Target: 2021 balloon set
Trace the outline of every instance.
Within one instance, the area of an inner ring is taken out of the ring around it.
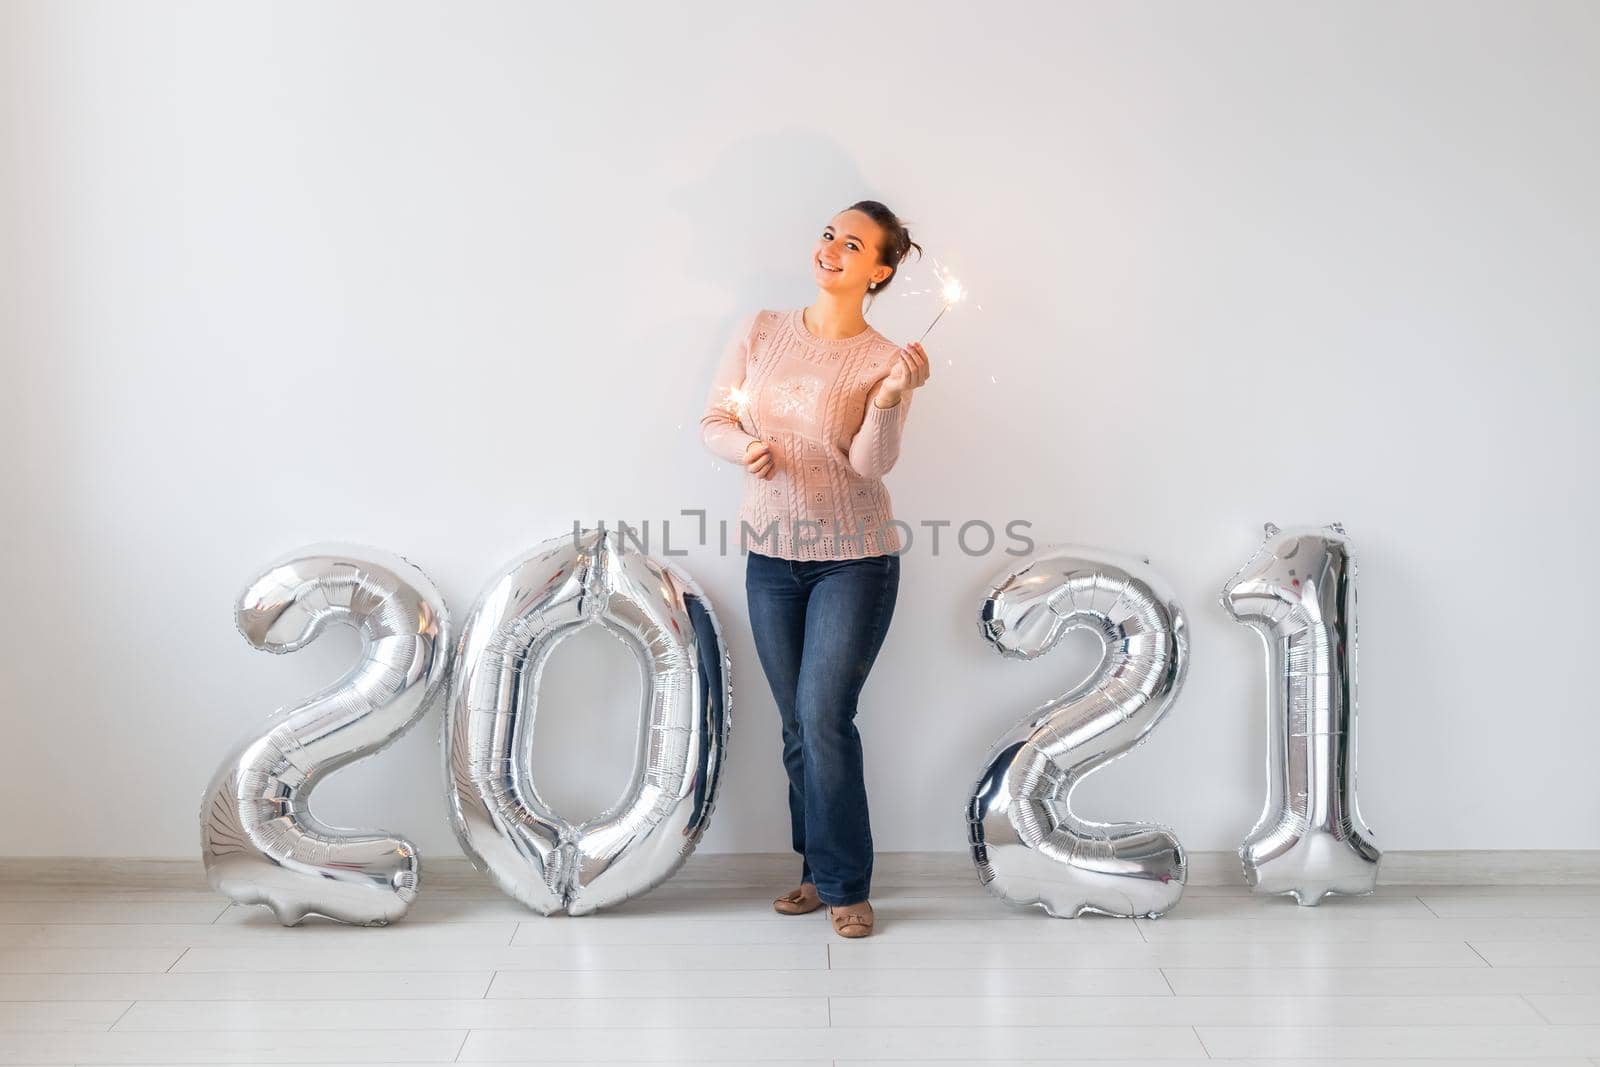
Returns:
[[[238,630],[256,647],[281,654],[304,647],[335,623],[354,627],[363,639],[360,659],[343,678],[301,702],[279,710],[223,759],[201,805],[202,854],[212,887],[239,903],[267,905],[285,926],[314,913],[347,923],[382,926],[402,918],[419,891],[417,847],[398,834],[327,827],[308,810],[309,797],[320,778],[397,740],[448,690],[441,745],[450,818],[463,851],[500,889],[540,914],[588,914],[645,892],[672,876],[701,840],[715,805],[731,725],[731,665],[716,613],[692,578],[602,528],[550,539],[505,569],[483,590],[456,639],[443,599],[421,570],[399,556],[364,546],[324,543],[275,560],[241,595],[235,607]],[[1007,903],[1039,906],[1052,915],[1160,916],[1179,902],[1188,872],[1183,847],[1172,829],[1150,823],[1095,823],[1073,812],[1070,793],[1085,776],[1144,741],[1177,702],[1190,658],[1185,611],[1147,562],[1083,547],[1056,545],[1037,550],[993,580],[979,610],[978,633],[1004,657],[1042,656],[1072,629],[1088,628],[1103,642],[1102,661],[1084,682],[1039,707],[997,740],[982,763],[965,812],[978,880]],[[1380,860],[1355,801],[1356,569],[1348,538],[1339,526],[1282,530],[1268,523],[1265,540],[1220,594],[1223,608],[1264,640],[1267,667],[1268,791],[1262,816],[1239,850],[1245,879],[1252,889],[1315,904],[1326,895],[1371,893]],[[614,807],[575,826],[542,800],[530,763],[541,671],[560,640],[589,625],[601,627],[631,649],[643,678],[639,743],[629,787]]]

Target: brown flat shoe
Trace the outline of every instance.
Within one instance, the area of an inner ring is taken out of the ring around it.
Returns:
[[[804,883],[801,887],[784,896],[775,899],[773,903],[774,910],[784,915],[799,915],[809,913],[823,907],[813,883]]]
[[[857,904],[830,908],[830,919],[835,930],[840,936],[848,938],[859,938],[868,936],[872,933],[875,916],[870,902],[863,901]]]

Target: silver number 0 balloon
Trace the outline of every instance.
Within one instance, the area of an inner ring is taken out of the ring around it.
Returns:
[[[713,611],[694,582],[678,569],[626,548],[616,533],[599,530],[547,540],[487,587],[462,630],[445,725],[444,748],[452,823],[465,852],[507,893],[541,914],[586,914],[644,892],[671,876],[693,849],[709,822],[728,736],[731,694],[728,656]],[[560,640],[586,625],[601,625],[635,653],[644,681],[641,736],[630,789],[614,808],[578,826],[564,820],[542,799],[529,769],[541,670]]]
[[[1356,631],[1356,566],[1347,535],[1337,523],[1320,529],[1281,530],[1269,522],[1263,544],[1223,589],[1222,605],[1237,620],[1255,629],[1266,647],[1269,732],[1267,801],[1260,819],[1239,850],[1248,884],[1260,893],[1293,895],[1302,905],[1316,905],[1327,893],[1366,894],[1375,888],[1380,856],[1360,818],[1355,795]]]
[[[1172,908],[1181,897],[1186,875],[1185,855],[1175,834],[1161,826],[1139,823],[1103,824],[1085,821],[1071,810],[1070,793],[1085,776],[1144,741],[1174,702],[1187,670],[1188,628],[1178,601],[1145,565],[1095,550],[1056,545],[1036,553],[1025,564],[998,577],[984,602],[979,623],[983,636],[1004,656],[1031,660],[1050,650],[1071,629],[1086,628],[1099,635],[1105,652],[1096,670],[1076,688],[1036,709],[993,746],[973,791],[967,813],[971,851],[981,882],[994,894],[1013,904],[1036,904],[1055,917],[1074,917],[1089,911],[1123,917],[1154,917]]]
[[[389,833],[339,830],[321,823],[307,809],[311,791],[324,775],[389,745],[419,720],[446,680],[449,652],[448,618],[442,596],[418,569],[398,556],[363,546],[328,544],[301,549],[270,565],[240,596],[235,611],[239,630],[254,647],[281,654],[304,648],[334,623],[354,626],[364,643],[360,660],[343,678],[303,702],[276,712],[265,728],[240,744],[219,766],[201,809],[202,854],[211,886],[240,903],[268,905],[282,924],[295,925],[311,912],[349,923],[384,925],[403,916],[417,893],[418,861],[415,845]]]

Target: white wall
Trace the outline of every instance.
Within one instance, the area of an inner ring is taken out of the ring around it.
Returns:
[[[1166,820],[1193,849],[1232,848],[1255,819],[1263,791],[1263,675],[1256,637],[1223,616],[1216,592],[1257,543],[1261,523],[1345,522],[1361,554],[1361,806],[1386,849],[1600,847],[1592,559],[1600,228],[1600,10],[1590,3],[1219,4],[833,5],[10,4],[2,9],[5,402],[3,854],[195,856],[198,799],[221,752],[274,709],[336,676],[357,645],[348,632],[288,659],[253,653],[232,628],[231,602],[258,565],[292,546],[333,537],[382,544],[419,562],[461,615],[502,563],[573,522],[671,516],[687,506],[733,516],[740,474],[701,450],[694,422],[718,349],[741,312],[808,303],[808,247],[829,214],[862,195],[885,198],[976,292],[928,340],[937,364],[888,483],[903,519],[1030,519],[1037,537],[1147,552],[1183,598],[1193,622],[1193,667],[1182,701],[1148,745],[1084,788],[1085,813]],[[965,791],[993,736],[1069,681],[1087,646],[1028,665],[1002,661],[975,634],[984,582],[1008,559],[927,554],[924,540],[905,559],[900,605],[861,714],[880,849],[962,849]],[[707,850],[787,848],[775,713],[748,636],[740,558],[697,547],[687,559],[731,633],[739,705],[726,789]],[[621,785],[633,681],[596,682],[597,741],[576,717],[587,674],[628,662],[598,640],[556,661],[542,767],[550,790],[583,815]],[[328,781],[318,800],[331,821],[404,830],[432,854],[453,853],[436,766],[437,713],[393,749]],[[890,290],[872,319],[895,338],[915,337],[935,306]]]

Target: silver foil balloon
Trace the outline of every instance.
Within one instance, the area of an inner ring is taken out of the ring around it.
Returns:
[[[1053,917],[1075,917],[1087,911],[1123,917],[1155,917],[1171,909],[1181,897],[1186,877],[1186,858],[1177,837],[1166,827],[1142,823],[1103,824],[1084,820],[1071,809],[1070,793],[1083,778],[1146,739],[1176,699],[1188,666],[1188,638],[1185,617],[1175,597],[1148,567],[1136,561],[1074,546],[1051,546],[995,579],[981,609],[980,632],[1003,656],[1031,660],[1050,650],[1072,629],[1085,628],[1101,637],[1104,655],[1094,672],[1074,689],[1038,708],[993,745],[968,805],[969,842],[980,880],[992,893],[1013,904],[1040,906]]]
[[[1221,602],[1233,618],[1255,629],[1266,645],[1268,708],[1268,794],[1262,816],[1239,850],[1247,882],[1259,893],[1293,895],[1301,905],[1314,905],[1329,893],[1366,894],[1375,888],[1380,856],[1360,818],[1355,795],[1356,633],[1356,565],[1348,538],[1340,525],[1282,530],[1268,523],[1265,541],[1222,591]]]
[[[441,595],[418,569],[398,556],[362,545],[324,544],[303,548],[275,562],[238,597],[235,612],[238,629],[255,648],[284,654],[303,648],[336,623],[354,627],[363,639],[360,659],[344,677],[300,703],[278,710],[263,728],[237,746],[219,766],[201,809],[202,854],[211,886],[239,903],[268,905],[282,924],[294,925],[312,912],[352,924],[383,925],[403,917],[417,893],[418,855],[413,843],[386,832],[337,829],[320,822],[307,808],[312,789],[326,774],[386,747],[414,725],[445,685],[450,648],[447,611]]]
[[[461,634],[445,725],[444,747],[452,824],[465,851],[504,891],[541,914],[587,914],[647,891],[673,874],[696,845],[710,818],[729,734],[730,664],[712,607],[686,573],[625,546],[616,533],[602,529],[551,539],[512,566],[484,590]],[[542,799],[530,770],[541,670],[559,641],[586,626],[602,626],[635,654],[644,679],[640,740],[630,786],[615,808],[576,826],[564,820]]]

